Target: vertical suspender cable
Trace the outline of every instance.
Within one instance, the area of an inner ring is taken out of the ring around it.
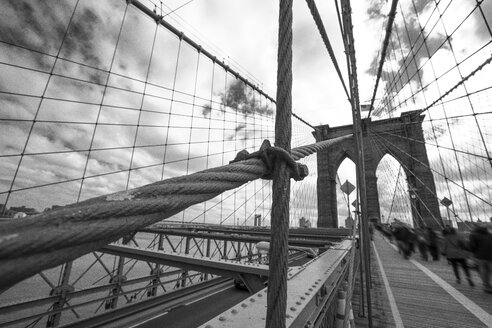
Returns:
[[[138,134],[140,129],[142,114],[143,109],[144,111],[145,98],[148,85],[149,76],[151,71],[152,62],[157,35],[159,25],[156,20],[155,30],[153,35],[152,46],[148,63],[142,96],[140,103],[138,115],[137,122],[130,160],[127,179],[125,191],[129,189],[133,164],[135,155],[135,150],[138,138]]]
[[[114,63],[115,63],[116,54],[121,38],[124,25],[126,20],[128,9],[128,2],[127,2],[119,29],[117,37],[111,59],[111,62],[107,74],[100,102],[98,107],[97,114],[94,126],[92,132],[86,159],[85,160],[84,168],[81,179],[81,183],[79,189],[77,197],[77,202],[79,202],[81,198],[82,192],[90,161],[95,141],[96,133],[98,128],[99,122],[105,101],[109,86],[109,81],[111,77]]]
[[[37,120],[48,89],[50,84],[52,80],[53,74],[62,50],[66,40],[74,18],[77,9],[80,1],[77,1],[74,7],[67,25],[59,47],[56,54],[55,59],[52,65],[41,96],[37,105],[35,113],[33,118],[30,122],[29,132],[27,133],[27,137],[22,150],[20,154],[20,158],[12,178],[4,204],[3,208],[1,209],[0,214],[4,214],[7,209],[7,206],[10,198],[21,166],[29,143],[33,134],[34,128]]]
[[[288,225],[289,221],[290,177],[284,161],[276,161],[274,170],[272,191],[273,197],[271,223],[270,261],[269,266],[271,277],[269,283],[267,301],[267,314],[265,326],[274,328],[285,327],[287,288]],[[292,0],[279,0],[279,22],[277,68],[277,104],[275,128],[275,145],[284,149],[290,153],[291,149],[291,122],[292,102],[291,98],[292,76]]]
[[[397,179],[397,182],[395,183],[395,187],[391,204],[388,216],[388,218],[387,222],[389,223],[390,217],[391,216],[394,203],[397,189],[399,183],[401,172],[402,166],[400,163],[399,167]]]
[[[346,4],[341,0],[342,13],[343,17],[340,21],[341,26],[340,29],[342,36],[344,46],[344,50],[346,57],[347,71],[349,79],[349,83],[350,93],[352,94],[353,91],[352,86],[351,71],[352,71],[349,53],[349,39],[347,36],[347,32],[344,27],[347,22]],[[364,277],[363,273],[364,267],[364,257],[362,253],[364,247],[360,247],[360,253],[361,251],[360,260],[360,294],[359,313],[361,316],[365,316],[365,308]],[[350,97],[351,101],[351,106],[353,106],[354,99]],[[361,206],[358,206],[357,210],[361,212]],[[359,222],[361,221],[361,214],[359,214]],[[336,6],[338,11],[339,11],[338,6]],[[362,225],[359,223],[359,228]],[[356,192],[359,193],[360,189]],[[338,13],[339,17],[341,15]],[[356,161],[357,166],[358,161]],[[337,3],[337,0],[334,1]],[[352,122],[355,124],[355,121]],[[359,198],[358,200],[360,205]]]
[[[350,102],[350,96],[347,89],[341,72],[333,50],[332,46],[330,42],[326,31],[323,24],[321,17],[317,8],[314,0],[306,0],[308,6],[310,10],[326,48],[328,52],[333,63],[335,69],[338,75],[348,99]]]
[[[353,119],[354,135],[357,151],[357,183],[360,196],[361,212],[360,222],[361,228],[361,237],[363,254],[363,262],[365,269],[365,280],[368,320],[369,328],[372,328],[372,314],[371,295],[370,288],[371,282],[369,242],[369,235],[367,211],[367,203],[365,177],[365,164],[364,149],[362,131],[362,124],[360,110],[355,52],[351,14],[351,7],[350,0],[342,0],[342,14],[344,26],[344,42],[346,47],[349,72],[352,112]]]
[[[434,141],[437,146],[438,143],[438,139],[436,131],[436,126],[433,119],[430,110],[428,113],[428,119],[431,126],[432,134]],[[420,70],[415,60],[416,55],[412,46],[410,52],[412,56],[411,62],[415,63],[415,67],[417,74],[418,81],[421,86],[423,85],[422,79],[422,75],[420,74]],[[407,24],[405,17],[406,17],[400,2],[399,6],[400,8],[400,12],[407,39],[410,40],[410,36]],[[438,154],[439,156],[439,160],[443,174],[447,176],[446,170],[446,166],[444,164],[442,151],[442,147],[437,147]],[[447,193],[452,201],[453,200],[453,196],[450,188],[448,179],[444,179],[446,186]],[[415,92],[412,90],[411,83],[409,83],[412,95],[411,94],[412,99],[415,99],[415,95],[419,92],[417,91]],[[422,94],[425,106],[426,108],[428,104],[424,91]],[[408,73],[408,67],[405,67],[405,71],[407,72],[407,80],[410,82],[411,78]],[[396,34],[398,38],[400,45],[401,50],[401,44],[398,32],[396,28]],[[453,204],[453,212],[454,210],[454,202]],[[405,57],[404,61],[408,60]],[[403,50],[402,52],[402,58],[403,56]]]

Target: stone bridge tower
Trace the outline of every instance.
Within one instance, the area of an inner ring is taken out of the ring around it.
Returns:
[[[397,118],[374,121],[365,118],[362,123],[365,163],[365,177],[367,192],[367,215],[369,219],[376,218],[380,221],[380,212],[377,185],[376,169],[383,156],[390,153],[401,165],[406,174],[408,189],[415,193],[416,197],[412,202],[412,216],[415,224],[437,228],[442,227],[442,223],[433,175],[430,169],[425,144],[422,127],[424,115],[420,115],[420,111],[404,112]],[[337,170],[344,159],[348,158],[357,164],[355,139],[351,138],[336,144],[317,154],[318,170],[317,192],[318,198],[318,227],[338,227],[338,220],[336,190],[337,186],[336,179]],[[327,125],[317,126],[317,131],[313,133],[317,141],[325,140],[352,134],[353,130],[352,125],[341,126],[332,128]]]

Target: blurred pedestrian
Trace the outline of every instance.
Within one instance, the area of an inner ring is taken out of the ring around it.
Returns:
[[[469,285],[473,287],[474,285],[470,275],[466,260],[468,256],[467,252],[459,245],[463,243],[463,238],[457,234],[455,228],[448,226],[442,231],[444,240],[442,252],[452,266],[455,275],[456,281],[459,285],[461,283],[460,274],[459,275],[458,265],[460,265],[465,273]]]
[[[422,260],[427,261],[428,261],[428,257],[427,240],[426,240],[424,231],[420,228],[417,228],[415,231],[419,252]]]
[[[480,274],[483,285],[484,292],[488,293],[492,293],[492,287],[490,283],[490,276],[492,269],[492,234],[489,233],[486,227],[476,226],[470,235],[469,248],[472,252],[478,264]]]
[[[427,245],[429,252],[432,257],[433,261],[438,261],[439,259],[439,254],[438,239],[437,235],[432,228],[428,227],[426,229],[426,235]]]
[[[412,252],[412,247],[411,242],[413,233],[411,231],[407,226],[401,223],[393,224],[392,230],[393,236],[396,241],[397,246],[399,251],[405,259],[409,258]]]

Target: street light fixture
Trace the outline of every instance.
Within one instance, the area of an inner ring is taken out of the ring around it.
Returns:
[[[423,223],[422,220],[423,222],[422,216],[421,218],[419,199],[418,201],[417,193],[418,189],[414,187],[412,187],[407,190],[409,191],[411,200],[415,203],[414,208],[415,208],[416,216],[417,216],[414,221],[415,222],[413,223],[418,225],[417,222],[419,222]]]
[[[442,205],[446,207],[448,220],[451,224],[451,221],[449,211],[449,206],[450,206],[454,203],[451,200],[446,197],[444,197],[440,202]],[[455,213],[455,220],[457,225],[458,225],[457,216]]]
[[[415,200],[417,198],[416,191],[417,193],[417,188],[413,187],[412,187],[407,191],[409,191],[411,199]]]

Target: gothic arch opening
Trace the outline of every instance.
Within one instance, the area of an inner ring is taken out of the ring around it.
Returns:
[[[356,201],[358,192],[356,186],[356,168],[355,164],[351,158],[345,155],[344,158],[338,166],[337,171],[337,175],[336,182],[337,186],[336,191],[338,227],[351,227],[350,222],[354,215],[355,208],[352,204]],[[341,190],[341,186],[347,182],[356,188],[348,195]]]
[[[382,157],[376,169],[377,185],[379,200],[380,217],[382,223],[391,223],[397,220],[406,223],[410,225],[414,225],[412,215],[412,200],[409,191],[407,180],[407,176],[404,167],[392,156],[387,154]]]
[[[411,210],[414,224],[419,217],[418,224],[435,228],[442,228],[442,222],[433,174],[430,168],[424,141],[422,126],[422,122],[424,118],[420,111],[402,113],[400,117],[382,120],[372,121],[368,119],[363,120],[363,134],[366,195],[367,217],[372,220],[380,220],[381,218],[376,171],[381,160],[387,154],[392,155],[401,165],[406,174],[408,190],[415,190],[415,195],[419,201],[415,205],[418,211],[418,215]],[[355,159],[356,147],[353,137],[343,139],[318,154],[318,178],[317,182],[318,206],[318,227],[339,227],[338,213],[336,173],[339,165],[346,157]],[[328,140],[343,136],[351,136],[354,128],[350,125],[335,127],[323,125],[317,127],[313,134],[317,141]]]

